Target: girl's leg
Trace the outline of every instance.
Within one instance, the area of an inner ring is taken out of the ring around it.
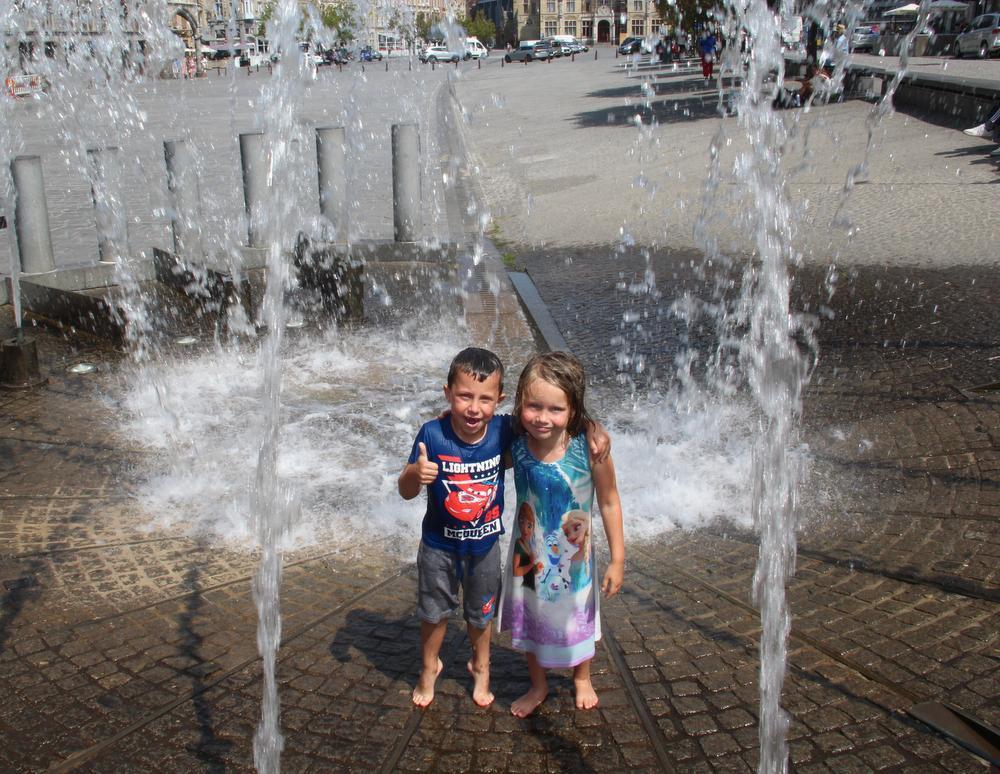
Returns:
[[[590,659],[574,667],[573,677],[575,689],[575,701],[577,709],[588,710],[597,706],[598,702],[598,697],[592,685],[590,669],[591,663]]]
[[[532,714],[547,696],[548,690],[545,668],[539,665],[534,653],[526,653],[531,689],[512,703],[511,711],[514,716],[521,718],[527,717]]]

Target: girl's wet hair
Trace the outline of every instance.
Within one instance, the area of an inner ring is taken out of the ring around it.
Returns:
[[[472,375],[478,382],[483,382],[495,373],[499,373],[499,393],[503,394],[503,383],[504,369],[499,357],[489,350],[475,347],[469,347],[461,351],[454,357],[449,370],[447,382],[449,387],[453,386],[455,379],[460,372]]]
[[[528,362],[521,373],[517,387],[513,415],[515,419],[514,428],[519,434],[524,432],[520,420],[526,388],[536,379],[541,379],[561,389],[566,394],[571,416],[567,428],[569,434],[574,437],[585,431],[592,421],[585,405],[585,391],[586,381],[584,369],[580,361],[571,354],[556,351],[537,355]]]

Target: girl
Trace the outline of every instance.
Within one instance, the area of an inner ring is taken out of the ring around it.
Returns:
[[[536,574],[534,584],[513,583],[510,575],[503,585],[501,630],[511,630],[514,647],[526,653],[531,689],[512,704],[513,715],[527,718],[547,697],[546,668],[572,668],[577,709],[591,709],[599,703],[591,681],[590,664],[601,632],[590,533],[590,519],[595,489],[612,558],[600,587],[609,598],[620,590],[624,572],[624,547],[622,517],[613,464],[609,456],[600,462],[590,460],[583,431],[590,418],[584,404],[585,378],[580,361],[565,353],[555,352],[534,357],[523,370],[516,391],[514,416],[517,435],[511,447],[519,516],[507,568],[524,566],[513,558],[524,534],[535,536],[536,545],[544,545],[550,570]]]

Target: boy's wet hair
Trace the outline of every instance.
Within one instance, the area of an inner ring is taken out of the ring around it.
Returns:
[[[448,375],[447,383],[449,387],[453,386],[455,379],[460,372],[473,376],[478,382],[483,382],[495,373],[499,374],[499,393],[503,394],[503,386],[504,368],[498,356],[486,349],[475,347],[465,348],[455,356],[451,364]]]
[[[574,356],[568,353],[556,351],[534,356],[526,365],[519,378],[513,411],[515,432],[524,433],[520,420],[525,392],[529,384],[536,379],[541,379],[559,388],[566,394],[571,417],[566,430],[573,437],[585,431],[592,422],[585,405],[585,396],[586,378],[582,363]]]

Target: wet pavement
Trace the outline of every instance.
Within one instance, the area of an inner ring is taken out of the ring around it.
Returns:
[[[802,432],[813,462],[802,496],[798,562],[789,589],[793,617],[783,704],[791,715],[790,752],[792,771],[985,771],[985,764],[907,712],[923,701],[947,702],[996,727],[1000,724],[1000,582],[1000,330],[997,325],[996,221],[979,221],[985,234],[942,227],[918,240],[910,229],[980,206],[996,213],[996,168],[962,155],[960,172],[884,162],[873,179],[886,191],[902,191],[923,207],[887,231],[877,197],[862,201],[855,216],[876,240],[849,239],[813,223],[807,242],[815,252],[796,274],[795,305],[820,316],[819,357],[805,396]],[[122,355],[96,341],[38,330],[45,387],[1,394],[0,545],[0,769],[15,771],[249,771],[261,690],[251,586],[256,565],[253,553],[190,535],[181,527],[153,526],[137,495],[150,453],[119,433]],[[552,694],[532,719],[514,719],[508,707],[527,685],[523,661],[503,635],[494,641],[494,706],[477,709],[465,670],[468,646],[460,620],[450,624],[436,700],[426,711],[413,710],[409,697],[420,662],[412,564],[392,559],[378,543],[353,548],[321,543],[286,554],[278,673],[286,771],[751,771],[757,766],[757,615],[749,598],[757,547],[752,532],[723,519],[646,542],[628,541],[626,588],[602,609],[605,635],[594,662],[600,708],[577,713],[568,674],[555,675]],[[546,160],[548,180],[524,147],[515,152],[526,177],[510,173],[501,129],[558,87],[567,90],[567,110],[600,110],[601,90],[626,84],[610,61],[468,71],[457,92],[474,119],[465,140],[482,171],[483,200],[498,217],[500,250],[528,271],[569,346],[584,359],[607,400],[620,399],[615,353],[624,346],[651,366],[637,384],[668,384],[683,331],[663,300],[627,290],[652,267],[665,299],[715,284],[698,269],[680,193],[650,200],[631,168],[668,169],[664,157],[695,167],[719,121],[710,116],[692,118],[674,145],[633,142],[635,127],[576,126],[572,143],[553,139],[554,126],[575,124],[557,109],[509,137]],[[510,363],[519,363],[531,338],[494,255],[480,285],[501,285],[497,315],[485,293],[467,298],[472,334],[495,342]],[[933,158],[942,147],[971,148],[977,142],[950,128],[896,115],[901,132],[889,155]],[[822,107],[850,147],[864,144],[863,102]],[[474,105],[485,103],[502,73],[505,95],[490,132],[477,135]],[[848,161],[832,158],[811,169],[814,185],[835,188]],[[815,246],[835,238],[840,276],[832,297],[825,287],[829,254]],[[649,210],[684,213],[667,232],[649,225]],[[622,250],[617,228],[624,222],[649,238]],[[97,374],[73,375],[65,367],[84,358],[99,365]],[[679,192],[698,188],[676,167],[668,180]],[[644,328],[622,326],[625,310],[641,310]],[[694,345],[712,346],[708,328],[687,333]],[[558,155],[570,148],[587,168],[583,172]],[[561,239],[566,223],[577,223],[576,237]],[[651,202],[644,216],[633,204],[643,195]],[[522,184],[533,186],[532,202],[518,195]]]

